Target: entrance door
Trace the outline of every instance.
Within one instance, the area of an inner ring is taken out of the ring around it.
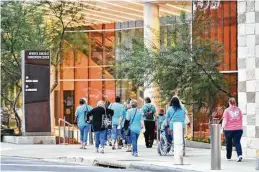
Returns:
[[[69,91],[65,91],[63,92],[64,96],[64,115],[66,119],[66,121],[70,122],[68,123],[73,123],[74,119],[74,91],[70,90]]]

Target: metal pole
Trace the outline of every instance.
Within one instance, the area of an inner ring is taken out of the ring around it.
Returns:
[[[220,124],[211,124],[211,170],[221,170],[221,143]]]
[[[183,123],[181,122],[174,122],[173,125],[173,135],[174,141],[173,139],[174,145],[174,153],[175,165],[183,165]]]
[[[259,170],[259,148],[256,152],[257,157],[256,158],[256,170]]]
[[[60,118],[58,121],[59,133],[59,145],[60,143],[60,142],[61,138],[60,140],[61,136],[60,125]]]
[[[65,128],[65,117],[64,115],[63,128],[64,134],[63,132],[64,136],[63,144],[66,144],[66,139],[65,141],[66,137],[66,135],[65,131],[66,133]]]

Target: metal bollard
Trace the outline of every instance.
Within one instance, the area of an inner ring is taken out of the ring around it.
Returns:
[[[257,157],[256,158],[256,170],[259,170],[259,148],[256,152]]]
[[[174,153],[175,165],[183,165],[183,123],[181,122],[174,122],[173,125],[173,135],[174,141],[173,139],[174,145]]]
[[[221,132],[220,134],[221,125],[219,124],[211,124],[210,129],[211,127],[211,170],[221,170]]]

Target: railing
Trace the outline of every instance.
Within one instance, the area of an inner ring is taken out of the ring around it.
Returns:
[[[64,135],[63,144],[66,144],[66,130],[66,126],[68,130],[67,129],[68,133],[68,141],[67,145],[68,143],[69,145],[69,139],[72,138],[74,143],[74,129],[76,128],[76,139],[78,142],[78,130],[73,124],[71,124],[65,120],[65,116],[64,118],[59,118],[58,122],[59,138],[59,145],[61,141],[60,142],[61,138],[61,122],[63,122],[63,129]],[[72,128],[72,136],[70,136],[70,131],[71,131],[70,129]]]

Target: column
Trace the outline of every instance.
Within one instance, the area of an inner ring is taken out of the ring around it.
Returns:
[[[159,11],[159,7],[157,4],[149,2],[145,2],[144,5],[144,39],[146,47],[153,51],[157,51],[160,47],[160,24]],[[152,89],[152,85],[151,83],[150,88],[146,88],[148,84],[144,83],[145,90],[144,91],[144,97],[150,97],[152,100],[153,103],[154,99],[154,93],[153,95],[154,90]],[[150,79],[150,76],[147,76],[147,79]]]
[[[243,113],[243,127],[244,131],[242,141],[243,152],[244,156],[254,157],[256,154],[256,149],[259,149],[259,1],[252,0],[248,1],[241,0],[243,1],[238,1],[238,65],[238,103]]]

